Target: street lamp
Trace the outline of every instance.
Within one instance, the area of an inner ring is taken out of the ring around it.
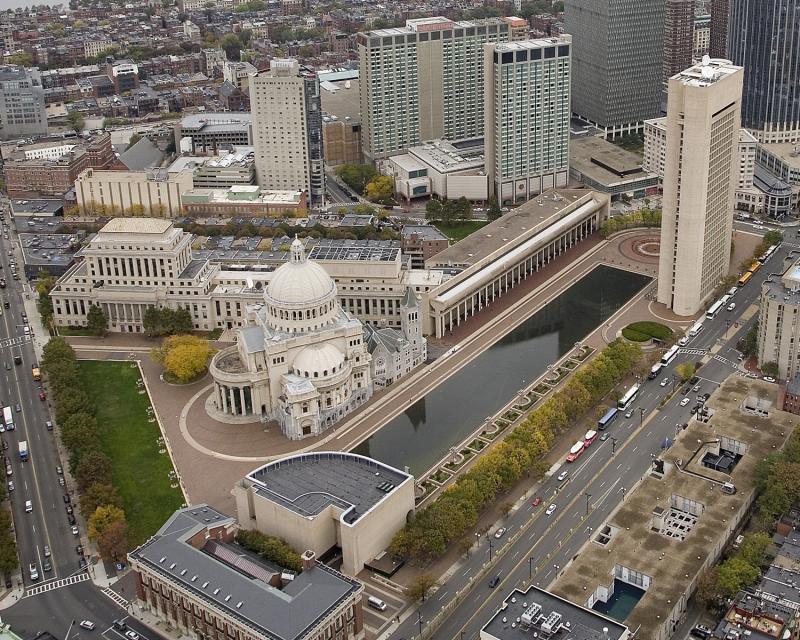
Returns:
[[[586,514],[588,517],[590,505],[590,499],[592,496],[590,493],[586,492],[584,494],[586,498]]]
[[[419,626],[419,634],[421,638],[422,632],[422,627],[423,623],[422,616],[420,611],[417,611],[418,619],[417,621]]]
[[[677,378],[676,378],[675,374],[672,374],[672,392],[674,395],[676,384]]]
[[[529,557],[529,581],[532,580],[532,562],[533,558],[531,557]]]
[[[617,439],[613,437],[610,438],[612,445],[612,456],[614,456],[617,443]]]
[[[643,425],[643,421],[644,409],[643,407],[639,407],[640,417],[640,430]],[[673,390],[674,392],[674,387]]]
[[[487,537],[488,542],[489,546],[489,561],[491,564],[492,559],[493,543],[491,537]]]

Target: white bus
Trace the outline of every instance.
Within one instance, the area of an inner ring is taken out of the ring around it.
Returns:
[[[661,371],[664,365],[660,362],[652,366],[647,378],[650,380],[656,379]]]
[[[722,300],[720,299],[711,306],[706,313],[706,318],[713,319],[716,315],[722,308],[723,304]]]
[[[638,394],[639,390],[640,389],[638,385],[634,385],[619,399],[618,404],[618,409],[624,410],[628,408],[633,402]]]
[[[703,328],[703,319],[691,326],[687,333],[688,337],[695,337]]]
[[[661,365],[665,366],[669,365],[671,361],[675,358],[678,352],[679,348],[677,345],[674,345],[662,356],[661,361]]]

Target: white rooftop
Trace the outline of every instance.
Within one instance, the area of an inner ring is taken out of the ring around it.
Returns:
[[[729,60],[721,59],[713,59],[706,55],[701,62],[673,76],[686,86],[703,87],[709,86],[720,80],[737,72],[742,70],[742,67],[736,66]]]
[[[110,221],[101,229],[101,233],[123,233],[146,234],[162,234],[169,230],[172,224],[170,220],[158,218],[115,218]]]

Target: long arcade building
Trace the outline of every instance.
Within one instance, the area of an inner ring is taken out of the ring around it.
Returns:
[[[533,199],[426,261],[426,267],[458,267],[464,270],[429,293],[430,315],[436,337],[441,337],[461,324],[533,274],[544,268],[559,255],[596,232],[609,213],[610,197],[598,192],[582,190],[552,190]]]

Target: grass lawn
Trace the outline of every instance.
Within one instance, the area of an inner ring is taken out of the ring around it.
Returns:
[[[63,326],[59,326],[57,329],[59,335],[64,336],[92,336],[94,335],[89,329],[85,327]]]
[[[440,222],[434,222],[433,225],[437,228],[445,235],[454,241],[459,241],[486,225],[489,222],[481,220],[467,221],[455,223],[456,224],[446,225]]]
[[[102,447],[113,463],[113,483],[121,496],[130,529],[130,547],[145,542],[184,501],[180,488],[171,489],[168,474],[173,468],[168,453],[160,454],[157,440],[161,435],[157,423],[148,423],[147,408],[150,404],[147,393],[140,394],[136,382],[139,378],[139,369],[126,362],[80,361],[79,365],[85,388],[97,408],[97,420],[101,433]]]
[[[623,331],[623,335],[631,340],[639,341],[643,341],[652,337],[663,341],[669,339],[673,333],[672,329],[660,323],[651,321],[641,321],[629,324]],[[625,333],[626,330],[634,334],[640,334],[644,336],[644,339],[630,336]]]

